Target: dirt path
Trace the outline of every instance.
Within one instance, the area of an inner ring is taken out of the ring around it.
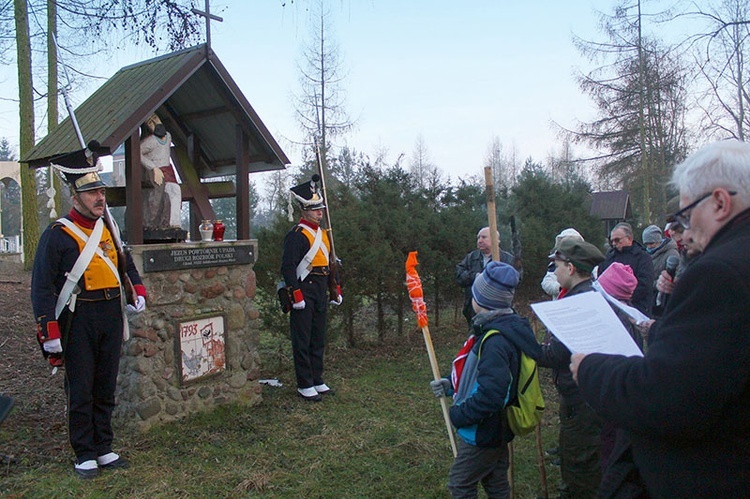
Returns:
[[[2,467],[1,475],[51,460],[70,460],[72,456],[67,440],[65,404],[62,371],[50,377],[51,369],[43,358],[35,337],[35,325],[30,300],[30,272],[3,269],[0,278],[0,393],[13,397],[15,402],[14,409],[0,427],[0,463]]]

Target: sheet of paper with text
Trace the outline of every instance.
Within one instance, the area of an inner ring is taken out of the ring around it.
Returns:
[[[644,356],[641,352],[610,306],[602,295],[594,291],[568,297],[562,299],[531,304],[532,309],[549,330],[553,334],[573,353],[600,353],[630,356]]]

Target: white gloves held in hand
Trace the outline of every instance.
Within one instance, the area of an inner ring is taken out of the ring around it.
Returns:
[[[126,311],[130,313],[139,313],[143,312],[146,308],[146,302],[143,296],[138,295],[136,298],[136,302],[135,306],[130,304],[126,304]]]
[[[57,339],[49,340],[42,344],[44,351],[50,353],[61,353],[62,351],[61,341],[58,337]]]
[[[293,303],[292,306],[293,309],[298,310],[302,310],[305,308],[306,304],[304,300],[301,300],[301,301]]]
[[[337,295],[337,299],[328,301],[332,305],[333,305],[337,306],[342,304],[343,300],[343,299],[342,295]]]

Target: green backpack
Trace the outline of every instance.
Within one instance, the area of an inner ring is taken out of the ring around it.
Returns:
[[[531,433],[541,421],[545,406],[538,375],[537,362],[519,350],[520,356],[519,362],[520,366],[518,378],[518,387],[516,397],[506,407],[506,413],[508,424],[515,435],[522,436]],[[501,331],[491,330],[484,335],[477,357],[481,357],[481,349],[484,342],[488,337]]]

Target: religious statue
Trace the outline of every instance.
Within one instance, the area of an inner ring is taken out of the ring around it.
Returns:
[[[176,175],[170,161],[171,155],[171,135],[166,129],[157,115],[153,114],[142,127],[140,143],[141,164],[146,173],[145,180],[152,188],[144,190],[144,212],[143,221],[144,227],[153,229],[172,228],[181,228],[181,204],[182,198],[180,186],[177,182]]]

